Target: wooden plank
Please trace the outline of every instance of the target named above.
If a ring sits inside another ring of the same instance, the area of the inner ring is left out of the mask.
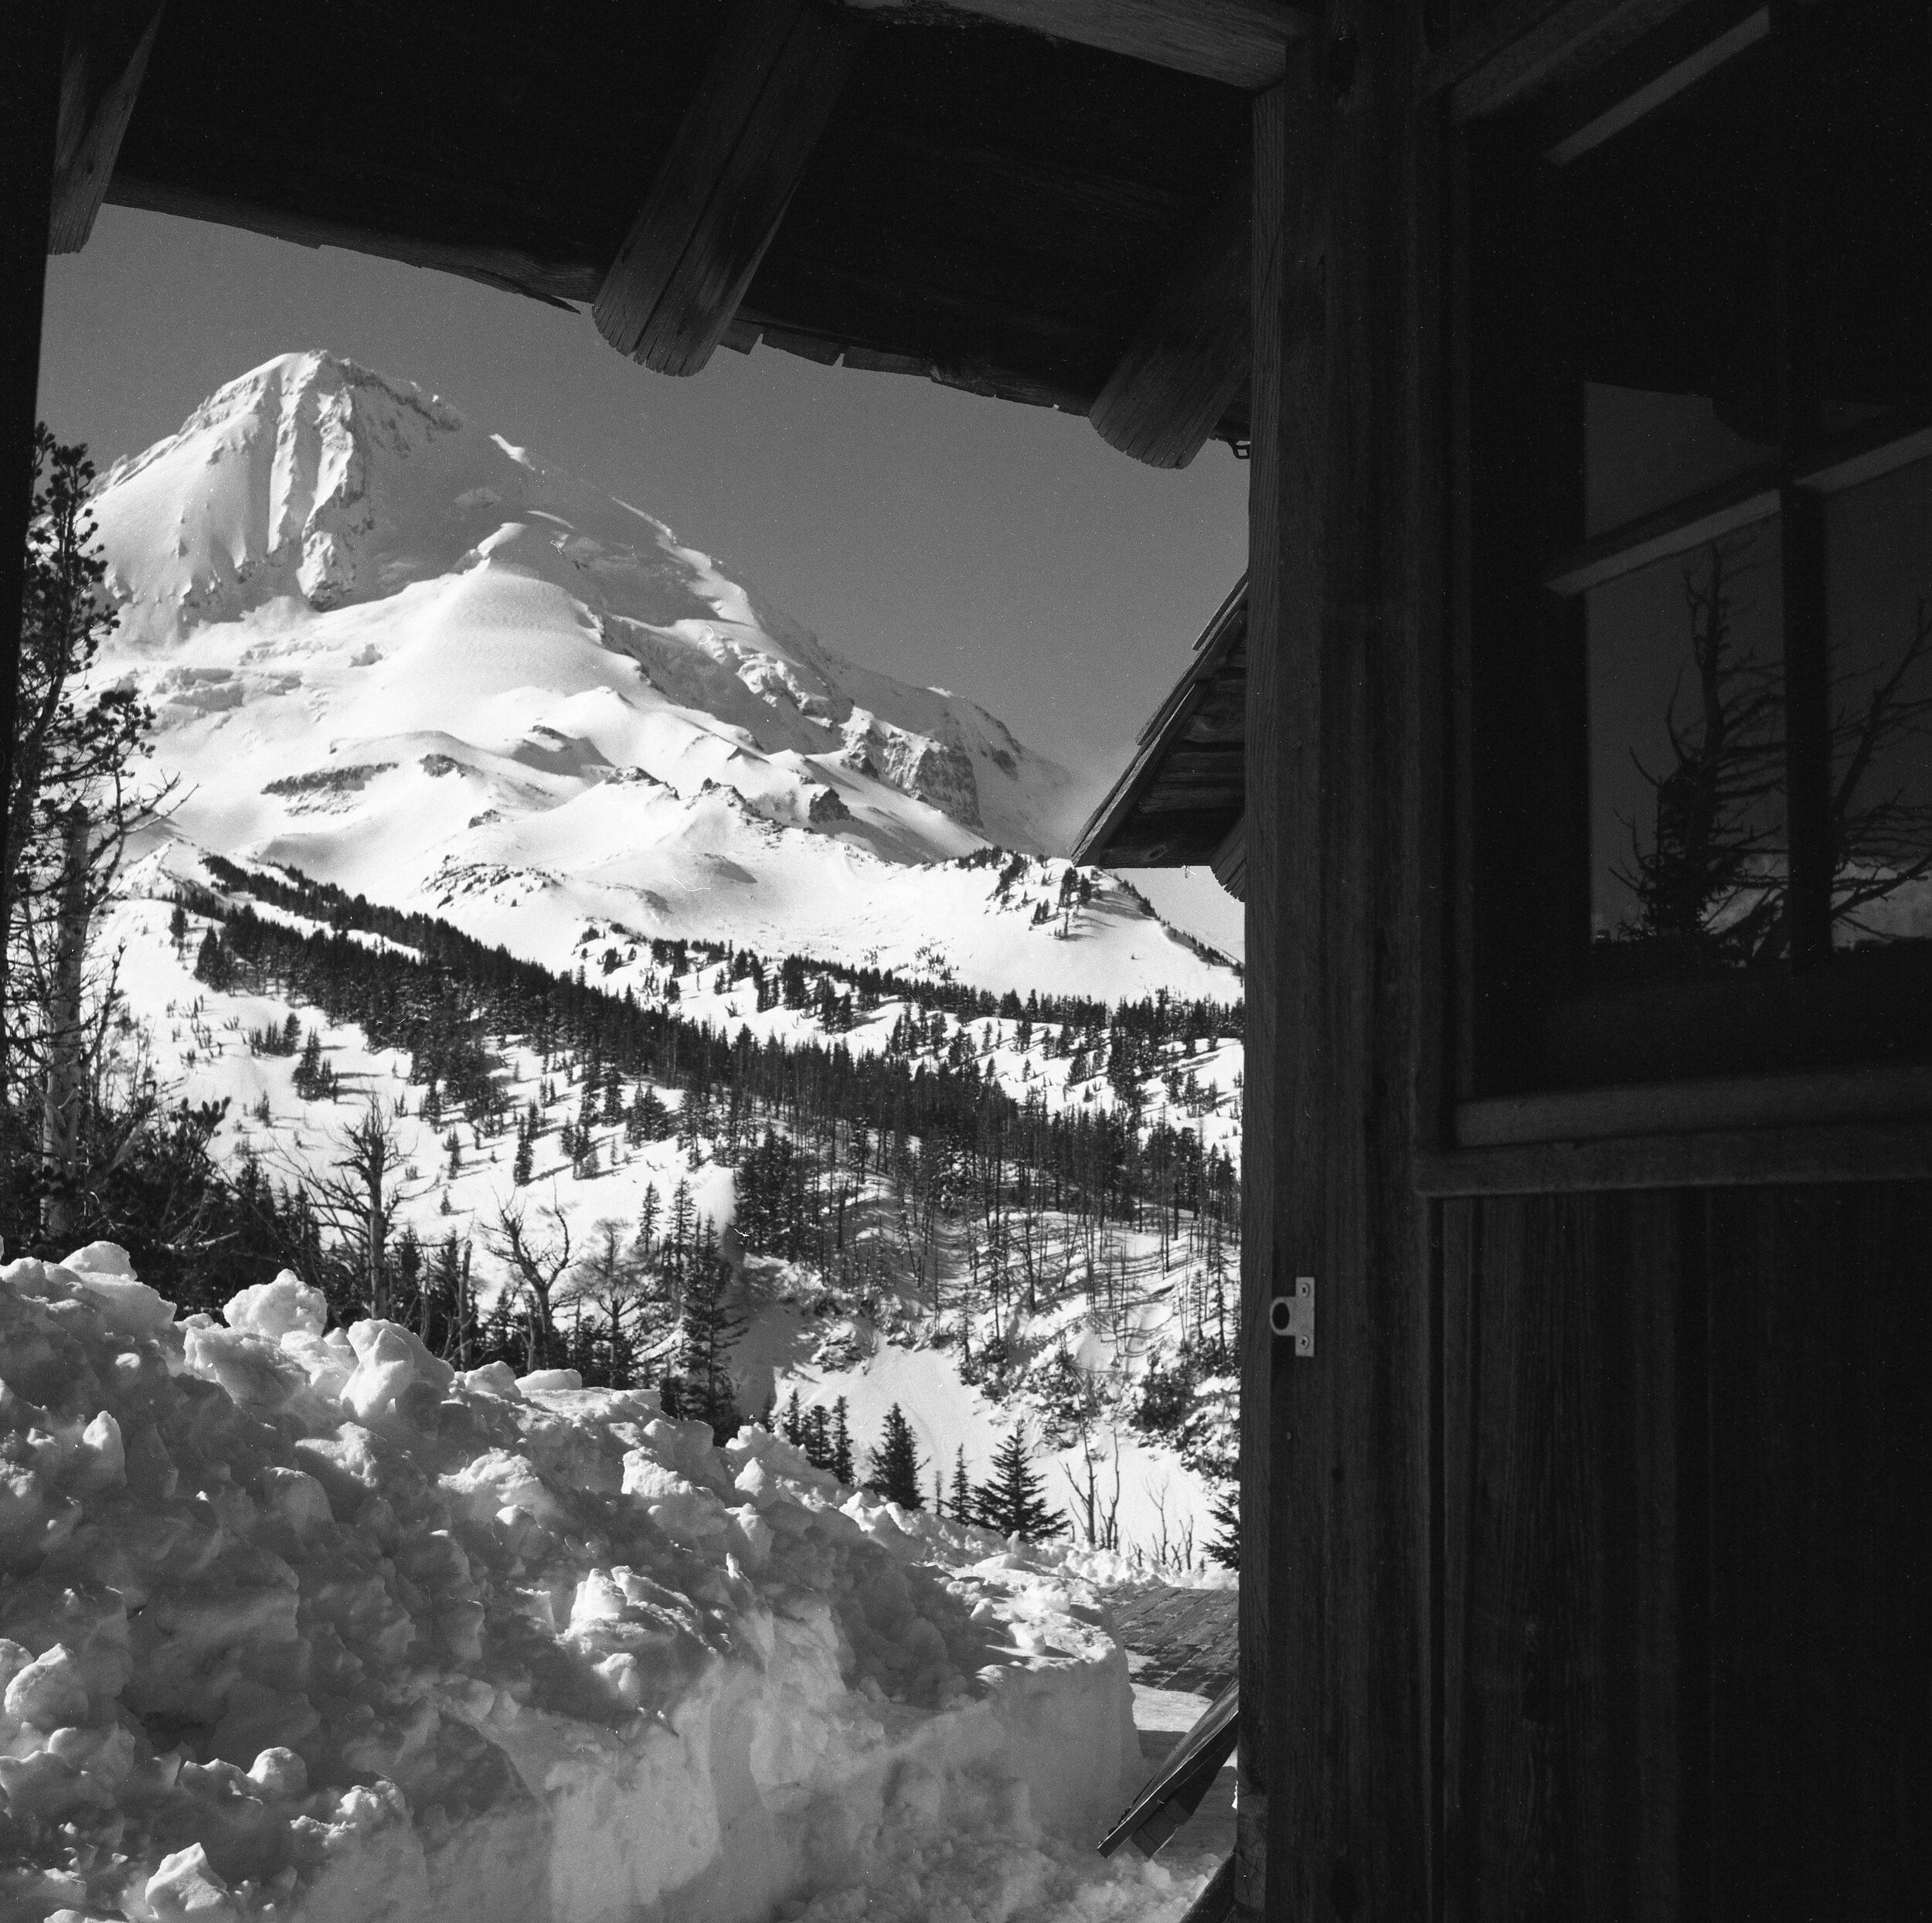
[[[601,277],[589,264],[546,259],[508,247],[423,237],[418,234],[360,228],[281,208],[264,206],[175,183],[157,182],[117,172],[105,196],[110,203],[236,227],[308,247],[334,247],[456,275],[563,308],[593,298]]]
[[[810,0],[735,0],[719,46],[633,225],[604,278],[593,308],[598,329],[614,347],[659,372],[690,375],[704,366],[734,316],[829,119],[856,58],[863,28]]]
[[[1117,449],[1158,468],[1184,468],[1203,448],[1247,376],[1251,341],[1248,279],[1252,178],[1246,167],[1197,229],[1171,280],[1090,409],[1089,419],[1101,437]]]
[[[1556,1914],[1585,1923],[1661,1923],[1698,1911],[1686,1898],[1685,1812],[1697,1752],[1682,1727],[1699,1703],[1697,1645],[1689,1604],[1702,1576],[1701,1427],[1695,1420],[1702,1315],[1694,1200],[1638,1196],[1465,1203],[1445,1210],[1443,1530],[1444,1914],[1458,1920]]]
[[[1932,1584],[1932,1419],[1923,1387],[1932,1356],[1932,1294],[1924,1288],[1925,1251],[1932,1237],[1932,1188],[1849,1186],[1717,1194],[1709,1200],[1710,1879],[1706,1901],[1688,1913],[1774,1923],[1816,1917],[1923,1917],[1932,1906],[1932,1651],[1925,1634],[1925,1599]]]
[[[1420,29],[1417,5],[1345,6],[1331,19],[1336,43],[1289,57],[1289,77],[1257,114],[1249,718],[1248,1072],[1243,1258],[1244,1532],[1252,1530],[1265,1491],[1267,1540],[1243,1596],[1242,1913],[1282,1918],[1428,1916],[1437,1913],[1432,1858],[1430,1213],[1413,1189],[1419,984],[1419,774],[1416,250],[1416,168],[1410,53]],[[1260,1333],[1268,1297],[1315,1278],[1319,1336],[1311,1357]],[[1265,1795],[1265,1890],[1252,1872],[1251,1796]],[[1252,1757],[1244,1727],[1255,1699],[1261,1703]]]
[[[70,18],[64,53],[49,230],[49,253],[77,253],[85,245],[107,191],[138,94],[163,12],[160,4],[124,5],[100,0],[74,9]]]
[[[861,11],[903,15],[914,22],[961,15],[1016,26],[1255,92],[1274,85],[1283,77],[1288,46],[1311,32],[1317,15],[1313,9],[1274,0],[845,0]]]
[[[1455,1145],[1473,1148],[1750,1128],[1856,1123],[1932,1122],[1932,1067],[1909,1064],[1822,1070],[1805,1074],[1763,1074],[1491,1098],[1458,1104],[1454,1116]]]
[[[1844,1125],[1816,1128],[1759,1128],[1505,1147],[1423,1151],[1416,1158],[1414,1183],[1421,1195],[1448,1196],[1662,1188],[1753,1186],[1824,1181],[1914,1182],[1932,1177],[1932,1125]]]
[[[1209,865],[1219,885],[1237,900],[1245,900],[1247,888],[1247,823],[1245,814],[1238,819],[1209,858]]]

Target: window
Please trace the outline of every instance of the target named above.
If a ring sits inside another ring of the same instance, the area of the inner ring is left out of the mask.
[[[1468,135],[1462,317],[1467,524],[1464,1097],[1932,1060],[1932,9],[1733,2],[1690,7],[1597,72]]]

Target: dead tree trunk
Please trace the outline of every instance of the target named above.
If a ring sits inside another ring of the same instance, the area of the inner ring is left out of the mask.
[[[62,866],[47,1014],[45,1085],[41,1130],[43,1192],[40,1207],[43,1237],[56,1245],[71,1239],[77,1228],[77,1190],[80,1174],[82,1118],[86,1082],[82,993],[88,925],[89,822],[86,808],[77,802],[62,816]]]

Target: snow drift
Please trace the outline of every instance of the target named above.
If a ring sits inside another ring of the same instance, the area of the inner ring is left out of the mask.
[[[184,1322],[104,1244],[56,1265],[21,1261],[0,1271],[0,1779],[8,1844],[0,1910],[7,1918],[376,1920],[748,1919],[772,1915],[1011,1918],[1077,1889],[1085,1918],[1177,1914],[1182,1893],[1157,1865],[1100,1867],[1090,1845],[1138,1768],[1126,1664],[1080,1583],[934,1520],[851,1496],[759,1429],[719,1449],[702,1424],[665,1420],[652,1392],[584,1391],[570,1373],[454,1374],[400,1326],[370,1321],[325,1333],[321,1299],[287,1275]]]

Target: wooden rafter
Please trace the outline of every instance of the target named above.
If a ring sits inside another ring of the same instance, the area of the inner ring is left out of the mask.
[[[1282,77],[1289,42],[1312,30],[1314,9],[1281,0],[846,0],[846,4],[865,11],[931,19],[953,13],[1020,27],[1252,91],[1270,87]]]
[[[717,49],[638,215],[605,277],[593,308],[598,329],[618,349],[661,373],[689,375],[702,368],[729,328],[835,105],[864,34],[863,23],[808,0],[736,0]]]
[[[1186,466],[1206,444],[1247,377],[1251,337],[1249,288],[1251,173],[1245,166],[1188,247],[1175,274],[1089,410],[1093,425],[1110,445],[1155,467],[1177,469]]]
[[[100,3],[76,7],[70,19],[65,43],[49,215],[49,251],[53,254],[77,253],[85,245],[104,199],[136,102],[162,15],[159,0],[139,0],[133,5],[101,0]]]

